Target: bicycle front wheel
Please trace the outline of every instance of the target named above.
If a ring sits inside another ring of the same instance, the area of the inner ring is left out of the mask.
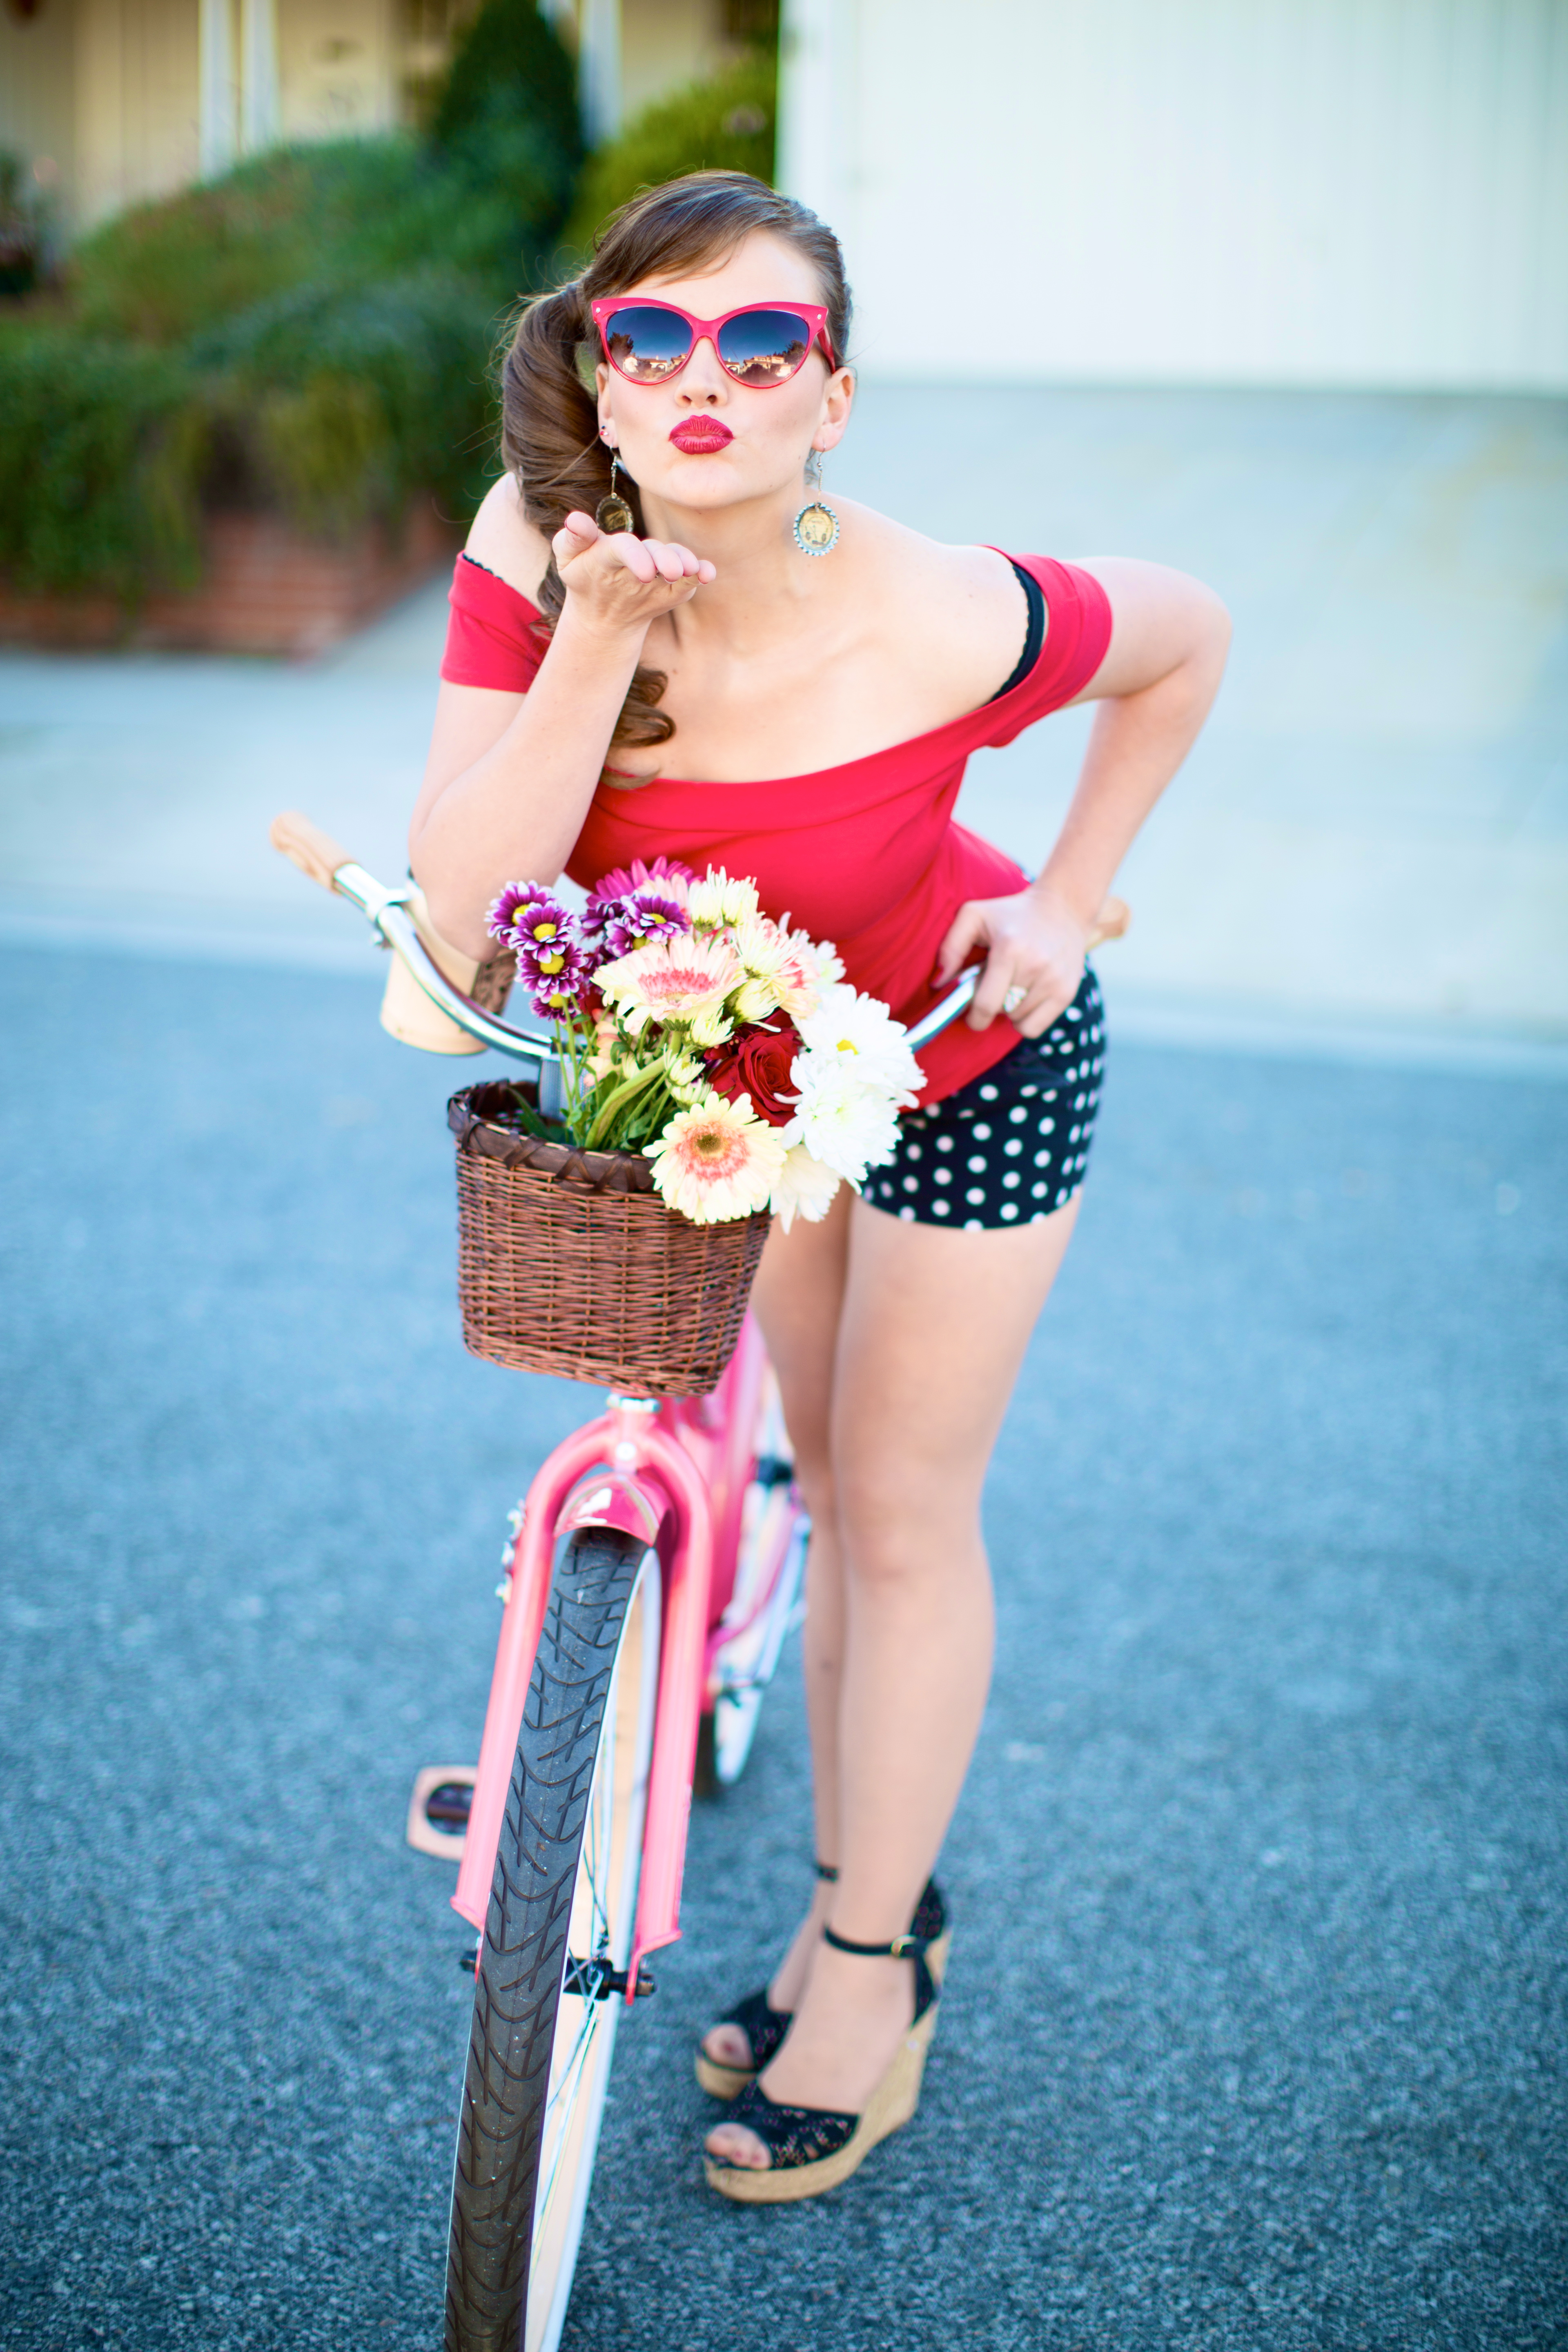
[[[448,2256],[447,2352],[555,2352],[564,2321],[596,2148],[635,1921],[659,1665],[660,1580],[657,1559],[641,1541],[611,1529],[586,1528],[571,1538],[557,1569],[529,1690],[480,1952],[456,2159]]]

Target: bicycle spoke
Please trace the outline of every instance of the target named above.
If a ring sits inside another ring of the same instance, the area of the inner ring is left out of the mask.
[[[585,2071],[588,2053],[598,2028],[600,2005],[595,2000],[585,2003],[586,2015],[559,2085],[550,2095],[545,2111],[544,2135],[547,2142],[553,2140],[545,2158],[544,2175],[537,2197],[535,2231],[542,2229],[547,2220],[552,2198],[570,2137],[570,2126],[577,2080]],[[574,2099],[562,2113],[559,2104],[570,2087]]]

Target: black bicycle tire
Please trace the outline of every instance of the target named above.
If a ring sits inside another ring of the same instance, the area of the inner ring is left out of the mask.
[[[631,1536],[595,1527],[572,1538],[556,1570],[525,1706],[480,1951],[454,2168],[447,2290],[446,2352],[518,2352],[526,2302],[539,2154],[578,1864],[604,1718],[626,1621],[647,1546]]]

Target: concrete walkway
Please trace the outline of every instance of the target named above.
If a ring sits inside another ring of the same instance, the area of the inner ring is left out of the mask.
[[[1101,967],[1121,1033],[1568,1069],[1568,404],[1521,399],[909,389],[873,385],[829,481],[941,534],[1058,552],[1133,551],[1195,571],[1225,593],[1237,623],[1232,672],[1210,730],[1129,860],[1121,886],[1135,904],[1135,930]],[[437,582],[350,646],[306,668],[204,658],[0,656],[0,936],[136,942],[284,961],[362,962],[365,950],[342,912],[312,897],[266,845],[266,821],[283,803],[304,805],[380,871],[401,871],[405,822],[423,763],[446,608]],[[963,815],[1028,860],[1043,856],[1070,789],[1088,715],[1068,714],[973,764]]]

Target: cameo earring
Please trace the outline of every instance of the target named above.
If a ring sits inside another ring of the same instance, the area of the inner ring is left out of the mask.
[[[606,445],[611,446],[612,469],[610,488],[595,508],[595,521],[602,531],[611,534],[631,531],[635,529],[635,518],[628,503],[618,492],[616,487],[618,468],[618,455],[613,445]]]
[[[794,522],[794,535],[797,545],[804,553],[812,556],[824,556],[835,547],[839,534],[839,522],[835,509],[820,496],[822,453],[814,447],[808,454],[806,467],[806,487],[818,494],[798,510]]]

